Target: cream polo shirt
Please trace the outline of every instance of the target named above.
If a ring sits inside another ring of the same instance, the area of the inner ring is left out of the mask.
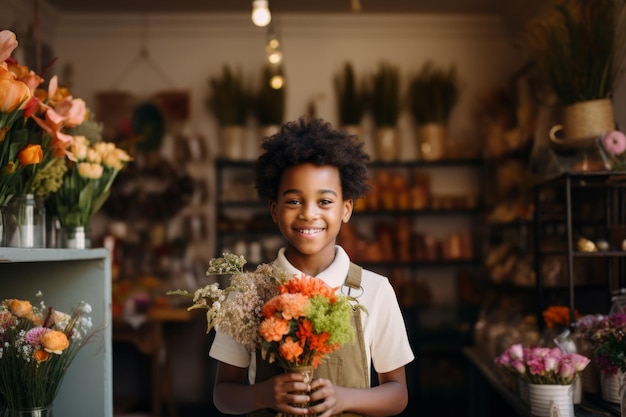
[[[363,291],[360,295],[353,290],[351,296],[357,296],[358,302],[364,306],[367,312],[361,311],[364,339],[368,361],[372,363],[376,372],[381,373],[389,372],[405,365],[413,360],[414,356],[409,343],[403,317],[394,291],[389,281],[386,277],[364,269],[362,273],[362,285]],[[249,368],[249,378],[253,384],[255,370],[254,355],[244,347],[220,331],[216,331],[215,338],[208,355],[217,360],[235,366],[243,368]],[[346,252],[340,246],[336,246],[336,253],[335,258],[331,265],[317,276],[332,288],[338,287],[340,292],[348,272],[350,260]],[[274,264],[291,274],[301,275],[301,271],[292,266],[285,257],[283,248],[279,252]]]

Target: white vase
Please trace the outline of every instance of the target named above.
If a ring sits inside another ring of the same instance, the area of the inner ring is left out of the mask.
[[[602,399],[608,402],[619,404],[621,403],[622,393],[623,389],[622,385],[623,377],[624,373],[618,373],[614,375],[610,375],[600,372],[600,379],[601,393]]]
[[[531,414],[538,417],[550,417],[556,415],[557,410],[560,417],[575,417],[574,413],[573,392],[573,385],[554,385],[528,384],[529,394],[529,399]]]
[[[231,160],[240,160],[244,159],[246,150],[245,141],[246,132],[244,127],[240,126],[224,126],[220,128],[219,136],[220,142],[220,154],[223,158]]]
[[[437,160],[441,159],[445,156],[447,135],[447,125],[440,123],[429,123],[417,126],[417,131],[420,155],[425,160]]]
[[[396,161],[400,153],[400,146],[399,141],[400,141],[398,129],[395,127],[380,127],[376,129],[375,144],[377,159],[384,162],[389,162]]]

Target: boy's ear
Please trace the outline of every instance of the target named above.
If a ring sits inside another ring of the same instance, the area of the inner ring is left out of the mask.
[[[343,223],[348,223],[351,217],[352,211],[353,213],[354,201],[351,199],[347,199],[349,200],[344,200],[343,205],[344,203],[344,213],[342,219]]]
[[[278,223],[277,219],[278,219],[276,208],[276,201],[272,200],[270,200],[269,203],[268,203],[271,216],[274,223]]]

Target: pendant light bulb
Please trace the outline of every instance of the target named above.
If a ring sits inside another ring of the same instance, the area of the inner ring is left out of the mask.
[[[251,17],[252,21],[256,26],[263,27],[267,26],[271,20],[271,15],[268,4],[268,0],[254,0],[252,3],[252,12]]]

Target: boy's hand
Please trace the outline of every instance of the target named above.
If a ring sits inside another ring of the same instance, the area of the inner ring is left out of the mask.
[[[329,417],[333,415],[341,413],[345,410],[340,399],[339,392],[340,388],[335,386],[329,379],[318,378],[312,381],[310,398],[313,405],[309,407],[309,411],[312,415],[318,413],[318,417]]]
[[[304,382],[304,376],[298,373],[284,373],[276,376],[270,380],[272,392],[270,394],[273,399],[273,403],[272,408],[282,412],[294,414],[308,414],[307,403],[312,400],[308,394],[311,390],[311,386]]]

